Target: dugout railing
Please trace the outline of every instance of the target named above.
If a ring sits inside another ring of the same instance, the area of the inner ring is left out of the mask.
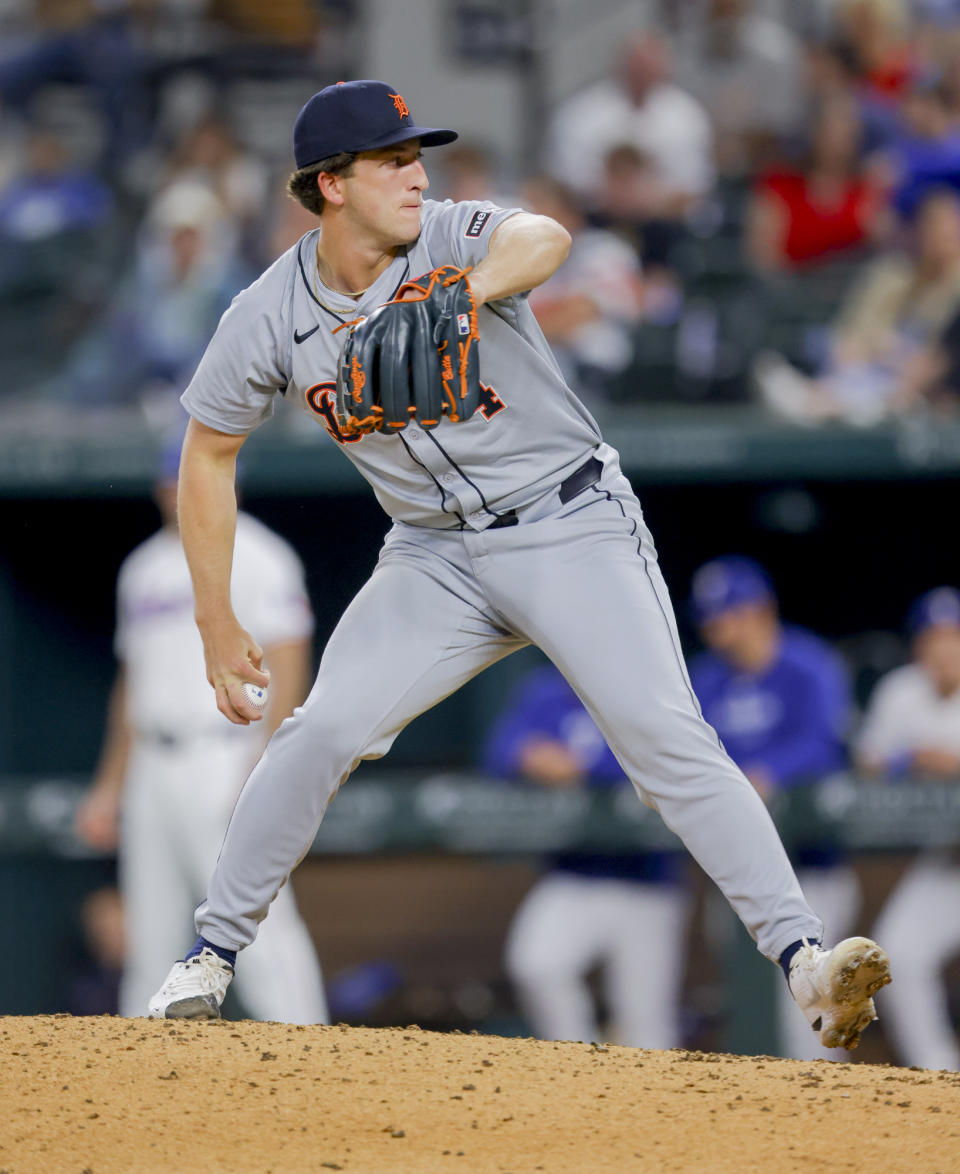
[[[537,858],[559,851],[683,850],[657,814],[641,803],[627,786],[608,791],[557,791],[505,784],[476,774],[453,772],[389,771],[364,764],[332,804],[313,845],[311,860],[332,869],[338,860],[396,867],[397,859],[470,858],[478,869],[506,870],[524,859],[534,875]],[[58,944],[74,932],[79,903],[87,892],[113,878],[113,861],[84,847],[73,834],[73,814],[86,786],[81,778],[68,776],[0,779],[0,952],[0,1014],[61,1010]],[[778,796],[770,809],[788,849],[835,847],[850,853],[867,877],[885,866],[892,877],[916,850],[960,846],[960,783],[913,780],[882,782],[838,774]],[[723,1002],[716,1042],[725,1050],[757,1054],[776,1051],[773,995],[778,973],[757,955],[745,932],[729,914],[729,924],[721,925]],[[860,929],[867,930],[884,894],[866,892]],[[27,955],[32,960],[29,972],[11,962]],[[726,905],[717,901],[712,916],[727,917]],[[331,874],[317,882],[322,891]]]

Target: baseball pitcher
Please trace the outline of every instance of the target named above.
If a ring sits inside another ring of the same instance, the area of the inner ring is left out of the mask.
[[[827,951],[820,946],[822,924],[806,902],[764,805],[701,715],[683,662],[671,605],[639,503],[597,425],[563,379],[524,296],[559,268],[570,244],[566,231],[549,218],[483,203],[429,202],[421,150],[451,142],[455,131],[417,126],[400,92],[380,81],[358,81],[329,86],[309,99],[295,122],[292,192],[321,222],[238,297],[225,315],[182,401],[192,417],[181,462],[179,509],[210,681],[222,713],[241,725],[257,715],[243,696],[243,683],[267,684],[258,643],[234,617],[228,589],[235,514],[234,463],[246,436],[270,417],[281,395],[309,413],[364,475],[393,523],[372,576],[344,613],[326,648],[307,702],[279,727],[241,792],[196,923],[200,938],[149,1003],[155,1017],[216,1017],[240,950],[252,942],[276,895],[311,844],[329,802],[361,760],[382,757],[407,723],[489,665],[527,643],[537,644],[573,685],[643,801],[658,810],[732,904],[764,955],[784,966],[792,992],[824,1044],[852,1046],[875,1014],[872,996],[889,978],[889,960],[874,942],[854,937]]]

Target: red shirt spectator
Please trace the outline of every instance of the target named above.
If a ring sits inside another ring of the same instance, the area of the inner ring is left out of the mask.
[[[921,67],[921,58],[912,38],[910,5],[895,0],[839,0],[835,12],[835,21],[840,38],[848,47],[863,83],[877,97],[894,100],[905,95]]]
[[[863,126],[856,105],[848,98],[835,98],[822,104],[812,135],[806,165],[794,168],[782,168],[766,173],[755,186],[748,219],[746,241],[747,253],[755,268],[764,271],[800,266],[827,259],[864,243],[873,233],[886,195],[881,181],[863,170],[858,159]]]
[[[796,265],[801,265],[856,246],[864,242],[869,233],[877,205],[874,187],[861,177],[851,177],[819,191],[811,176],[800,171],[778,170],[769,172],[756,186],[761,198],[773,198],[782,205],[783,226],[780,246],[784,260]]]

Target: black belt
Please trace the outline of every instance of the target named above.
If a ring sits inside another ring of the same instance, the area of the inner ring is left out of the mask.
[[[565,479],[559,486],[559,497],[561,504],[566,504],[586,489],[600,480],[603,470],[603,463],[592,455],[588,460]],[[496,529],[516,525],[519,521],[516,510],[510,510],[498,516],[487,529]]]

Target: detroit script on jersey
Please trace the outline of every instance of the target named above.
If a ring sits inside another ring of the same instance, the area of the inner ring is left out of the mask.
[[[523,505],[554,488],[602,443],[597,424],[565,383],[525,297],[517,295],[480,308],[480,378],[484,389],[482,405],[469,421],[453,424],[446,420],[429,432],[411,425],[398,434],[346,438],[338,432],[334,412],[336,366],[345,331],[336,329],[388,301],[401,284],[445,263],[467,268],[483,261],[494,229],[516,211],[478,202],[424,201],[419,240],[404,249],[358,302],[324,286],[318,279],[315,254],[320,229],[308,233],[237,297],[225,314],[182,400],[189,414],[210,427],[231,434],[247,434],[270,417],[281,394],[311,415],[366,478],[389,517],[419,526],[485,528],[497,513]]]

